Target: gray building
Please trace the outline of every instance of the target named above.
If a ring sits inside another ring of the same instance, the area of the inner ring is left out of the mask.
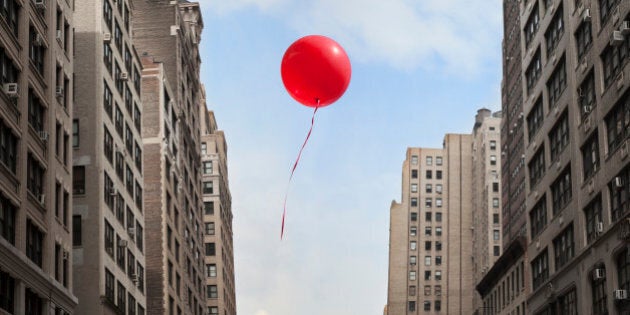
[[[79,300],[77,314],[146,314],[145,272],[146,268],[145,259],[143,189],[143,157],[141,131],[142,126],[141,79],[141,66],[134,47],[133,36],[134,21],[132,12],[134,2],[125,0],[84,0],[76,7],[75,24],[75,69],[80,70],[75,72],[75,101],[73,113],[73,203],[74,207],[73,224],[77,231],[73,249],[73,264],[75,269],[74,288]]]
[[[30,1],[7,0],[2,2],[0,15],[0,146],[0,314],[42,314],[52,312],[56,314],[73,314],[78,301],[74,294],[72,259],[72,234],[71,173],[72,153],[71,144],[73,100],[73,2]]]

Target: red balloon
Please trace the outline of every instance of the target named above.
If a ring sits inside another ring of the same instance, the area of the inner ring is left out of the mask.
[[[351,74],[351,67],[349,59],[343,48],[335,41],[327,37],[319,35],[310,35],[301,38],[294,42],[285,52],[281,65],[281,74],[284,85],[290,96],[300,103],[310,107],[323,107],[331,104],[340,98],[344,93],[349,85]]]

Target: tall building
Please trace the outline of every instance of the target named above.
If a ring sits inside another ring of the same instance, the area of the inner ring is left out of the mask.
[[[201,119],[199,114],[205,106],[204,96],[199,76],[200,63],[199,42],[203,25],[199,4],[186,1],[134,1],[134,40],[143,59],[143,104],[146,114],[143,119],[144,160],[152,172],[145,172],[147,214],[146,231],[151,240],[147,245],[147,308],[148,314],[191,314],[200,315],[205,313],[206,303],[203,222],[203,201],[201,185]],[[205,253],[216,252],[216,248],[206,246]]]
[[[527,229],[525,156],[525,120],[530,118],[524,116],[523,102],[524,102],[521,43],[522,33],[520,1],[503,0],[504,36],[502,46],[502,66],[503,64],[501,91],[502,101],[501,144],[501,186],[503,252],[496,262],[483,272],[483,278],[476,279],[476,288],[484,304],[475,308],[476,314],[526,314],[526,295],[530,292],[529,285],[525,280],[529,275],[526,247]],[[508,292],[506,296],[501,292]]]
[[[477,114],[473,135],[446,134],[443,149],[409,148],[403,166],[402,179],[402,198],[400,203],[392,202],[390,213],[390,224],[389,269],[387,312],[391,314],[425,314],[439,312],[458,314],[473,313],[474,279],[479,276],[483,266],[488,265],[496,258],[495,246],[501,247],[499,215],[500,192],[499,177],[500,149],[498,128],[501,115],[482,108]]]
[[[519,4],[522,38],[520,45],[522,57],[525,127],[527,135],[525,143],[526,183],[526,212],[528,216],[527,263],[531,268],[530,284],[532,289],[527,302],[528,310],[535,314],[550,313],[577,314],[579,309],[592,314],[629,314],[630,265],[628,257],[630,172],[627,140],[630,117],[630,1],[551,1],[524,1]]]
[[[72,152],[70,146],[72,127],[71,115],[73,108],[72,86],[73,76],[73,4],[69,2],[43,2],[8,0],[1,3],[0,19],[0,135],[0,314],[41,314],[53,311],[57,314],[74,314],[78,299],[73,295],[72,244],[72,206],[70,202]]]
[[[80,302],[77,310],[77,314],[146,314],[145,273],[143,191],[144,185],[141,128],[142,115],[140,63],[133,43],[133,2],[126,0],[84,0],[76,7],[75,24],[75,69],[81,69],[75,72],[75,101],[73,113],[73,203],[74,207],[73,224],[75,231],[73,264],[75,269],[74,288]]]
[[[236,315],[236,310],[233,239],[231,197],[228,180],[227,155],[227,144],[224,133],[218,129],[213,111],[206,110],[205,105],[201,112],[203,120],[202,126],[201,147],[203,174],[202,180],[203,184],[204,222],[204,242],[216,250],[205,254],[207,297],[207,314],[217,314]]]
[[[478,283],[502,253],[501,219],[501,196],[499,189],[501,175],[500,168],[501,163],[500,146],[500,134],[501,112],[493,114],[487,109],[480,109],[477,114],[473,130],[472,159],[472,215],[473,219],[472,226],[472,253],[473,284]],[[474,294],[473,309],[478,310],[483,305],[480,295]]]

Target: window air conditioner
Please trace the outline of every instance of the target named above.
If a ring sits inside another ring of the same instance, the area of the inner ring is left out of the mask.
[[[598,268],[593,270],[593,280],[597,280],[604,279],[605,277],[605,270],[600,268]]]
[[[103,36],[103,41],[107,43],[109,43],[111,40],[111,33],[104,33]]]
[[[128,74],[127,72],[121,72],[118,79],[125,81],[127,81],[129,79]]]
[[[19,95],[19,85],[16,83],[5,83],[3,86],[3,90],[5,94],[11,98],[17,98]]]
[[[33,0],[33,3],[37,9],[43,10],[47,9],[46,8],[45,0]]]
[[[582,14],[582,20],[585,22],[590,22],[591,20],[591,13],[590,9],[585,9]]]
[[[623,187],[623,182],[621,177],[620,176],[616,176],[614,179],[614,187],[618,189],[622,189]]]
[[[126,240],[120,240],[118,244],[119,247],[123,247],[123,248],[128,246],[128,241]]]
[[[610,45],[613,46],[619,46],[623,44],[624,42],[624,37],[620,31],[619,31],[616,30],[611,33],[610,41]]]
[[[60,41],[64,40],[63,39],[63,31],[61,30],[57,30],[56,33],[56,39]]]
[[[596,230],[597,234],[599,234],[603,233],[604,229],[603,222],[597,222],[596,226]]]
[[[55,90],[55,93],[57,97],[63,97],[64,95],[64,87],[60,86],[57,86]]]
[[[38,135],[39,135],[40,140],[45,141],[49,140],[48,139],[48,133],[45,131],[39,131]]]
[[[628,298],[628,291],[626,290],[614,290],[614,296],[615,300],[624,300]]]
[[[621,34],[625,36],[626,35],[630,34],[630,20],[625,20],[627,21],[622,21],[620,28],[620,30]]]

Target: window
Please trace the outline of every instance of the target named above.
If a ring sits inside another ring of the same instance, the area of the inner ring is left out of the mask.
[[[495,140],[491,140],[489,146],[491,151],[492,149],[492,151],[496,150],[496,142]]]
[[[495,245],[494,247],[493,245],[493,255],[496,257],[500,256],[500,246]]]
[[[540,49],[538,49],[532,60],[526,70],[525,75],[527,85],[527,89],[528,93],[530,93],[538,81],[541,76],[542,72],[542,66]]]
[[[0,236],[11,244],[15,245],[16,222],[16,218],[18,209],[9,199],[2,195],[0,195]],[[2,303],[0,298],[0,305]]]
[[[410,228],[410,235],[412,236],[416,236],[417,234],[417,227],[413,226],[411,227]]]
[[[602,65],[603,63],[604,86],[607,87],[613,82],[616,77],[622,70],[628,59],[628,52],[630,49],[630,40],[624,40],[622,44],[615,46],[610,45],[605,49],[601,55]]]
[[[555,257],[555,267],[557,271],[564,265],[571,260],[574,256],[574,244],[573,229],[573,225],[571,224],[556,237],[553,241]]]
[[[30,61],[37,71],[39,75],[44,76],[44,72],[45,66],[44,64],[46,52],[46,47],[44,42],[43,37],[33,26],[30,26],[29,31],[29,57]]]
[[[492,223],[495,224],[499,224],[500,222],[499,215],[498,213],[494,213],[493,216],[493,218]]]
[[[114,231],[112,226],[105,220],[104,238],[104,242],[105,250],[112,258],[113,260],[114,256]]]
[[[608,314],[607,304],[606,283],[606,278],[596,279],[593,277],[591,277],[592,303],[593,310],[591,314],[596,315],[603,315]],[[603,269],[605,274],[605,265],[599,265],[595,268]]]
[[[543,229],[546,226],[547,222],[546,195],[543,195],[536,205],[533,208],[530,212],[529,217],[530,215],[531,237],[533,240]]]
[[[500,231],[496,229],[494,230],[493,231],[493,240],[498,241],[496,240],[500,240]]]
[[[442,201],[442,199],[440,198],[436,198],[436,207],[441,208],[443,204]]]
[[[203,174],[212,174],[213,172],[213,165],[212,161],[206,161],[208,162],[203,162]]]
[[[551,184],[553,212],[554,216],[562,210],[570,201],[572,196],[571,187],[571,168],[567,167],[558,177],[552,185]]]
[[[416,271],[410,271],[409,274],[409,280],[411,281],[415,281],[416,279]]]
[[[112,17],[112,8],[109,2],[109,0],[105,0],[104,2],[103,13],[103,17],[105,21],[107,26],[111,29]]]
[[[76,195],[80,195],[85,194],[85,166],[74,166],[73,169],[73,194]]]
[[[103,46],[103,58],[104,64],[110,74],[112,73],[113,57],[113,53],[109,43],[104,43]]]
[[[441,194],[442,192],[442,184],[436,184],[436,193]]]
[[[435,302],[434,300],[434,307],[435,311],[441,311],[441,302],[440,300],[436,300]],[[436,294],[437,296],[437,293]]]
[[[417,242],[415,241],[411,241],[410,244],[410,250],[415,251],[417,248]]]
[[[203,194],[213,194],[213,182],[211,181],[207,182],[203,182]]]
[[[548,256],[547,249],[546,249],[533,260],[532,260],[531,264],[532,268],[532,272],[533,286],[534,290],[544,283],[548,278],[549,273],[548,266]]]
[[[411,178],[413,179],[417,179],[418,177],[418,170],[415,170],[415,169],[411,171]]]
[[[43,259],[44,233],[28,218],[26,229],[26,256],[34,263],[41,268],[42,266]]]
[[[427,236],[431,236],[432,234],[432,232],[431,227],[425,227],[425,235]]]
[[[539,97],[535,104],[533,106],[530,112],[527,117],[528,133],[528,138],[531,143],[538,130],[542,127],[544,119],[542,97]]]
[[[427,156],[426,159],[426,165],[428,166],[432,166],[433,162],[433,158],[431,156]]]
[[[117,282],[117,305],[120,310],[124,313],[124,311],[126,308],[126,290],[124,286],[121,282]]]
[[[205,234],[208,235],[215,235],[215,226],[214,222],[206,222],[205,225]]]
[[[424,288],[424,295],[426,296],[430,296],[431,294],[431,286],[429,285],[425,285]]]
[[[431,245],[431,241],[425,241],[425,250],[430,251],[432,246]]]
[[[425,270],[424,275],[424,280],[431,280],[431,271],[429,270]]]
[[[128,310],[127,314],[130,315],[134,315],[136,314],[135,309],[136,311],[136,301],[134,297],[133,297],[130,292],[128,295]],[[122,2],[121,0],[120,2]]]
[[[43,196],[43,192],[45,176],[45,171],[42,165],[36,160],[30,152],[27,157],[27,185],[28,191],[38,198],[42,198],[40,197]]]
[[[569,291],[558,298],[559,314],[572,315],[578,315],[577,307],[577,303],[576,288],[574,287]]]
[[[425,256],[425,266],[430,266],[431,264],[431,256]]]
[[[620,0],[599,0],[601,25],[605,25],[606,24],[609,18],[612,14],[616,6],[617,8],[619,1]]]
[[[630,133],[629,134],[630,126],[630,91],[628,91],[614,107],[610,111],[605,120],[607,132],[608,148],[609,154],[613,153],[617,149]]]
[[[417,193],[418,191],[418,184],[411,184],[411,192],[413,193]]]
[[[436,230],[436,236],[441,236],[442,234],[442,227],[436,227],[435,232]]]
[[[205,215],[213,215],[214,213],[214,202],[212,201],[208,201],[210,202],[204,202],[204,209]]]
[[[413,165],[417,165],[418,163],[418,156],[414,155],[411,158],[411,164]]]
[[[435,259],[435,263],[438,267],[439,266],[442,264],[442,256],[436,256]]]
[[[539,28],[540,17],[537,3],[536,3],[525,25],[524,31],[526,47],[528,47],[531,42],[536,34]]]
[[[116,251],[116,262],[123,272],[125,271],[125,247],[122,246],[121,241],[122,241],[121,237],[117,234],[116,235],[116,246],[117,244]]]
[[[569,142],[569,130],[568,115],[566,110],[552,129],[549,134],[551,161],[556,160],[560,154],[567,146]]]
[[[595,77],[592,70],[587,77],[582,82],[578,88],[578,97],[580,108],[580,113],[583,119],[590,114],[593,109],[597,104],[595,100]]]
[[[123,42],[122,35],[122,31],[117,21],[113,24],[115,25],[114,32],[114,42],[118,50],[121,51],[122,49],[122,40]]]
[[[216,314],[218,315],[219,313],[218,307],[212,306],[213,307],[208,307],[208,312],[210,315],[214,315]]]
[[[113,95],[107,83],[104,80],[103,85],[104,83],[103,102],[103,107],[105,111],[110,118],[112,117]]]
[[[628,249],[625,250],[618,254],[616,259],[617,267],[617,272],[619,287],[619,289],[630,290],[630,258],[628,253]]]
[[[441,156],[437,156],[436,159],[436,164],[437,166],[441,166],[443,164],[443,160]]]
[[[135,181],[135,203],[139,210],[142,211],[142,201],[143,195],[142,191],[143,191],[138,181]]]
[[[127,252],[127,274],[131,279],[135,273],[135,269],[136,263],[135,257],[129,249]]]
[[[436,212],[435,218],[436,220],[436,222],[442,222],[442,213],[440,212]]]
[[[499,199],[497,198],[493,198],[492,200],[492,204],[493,208],[499,208]]]
[[[37,97],[32,89],[29,89],[28,98],[28,121],[30,126],[37,132],[44,131],[44,127],[46,114],[46,109],[42,103],[39,97]]]
[[[140,292],[144,292],[144,268],[139,262],[137,265],[137,276],[138,280],[137,287],[138,287]]]
[[[2,121],[0,121],[0,160],[6,167],[10,171],[15,175],[16,171],[16,165],[18,150],[18,139],[13,132],[11,128]]]
[[[597,226],[602,220],[602,213],[601,196],[598,195],[595,199],[588,204],[584,209],[584,212],[586,224],[586,229],[587,243],[590,243],[596,239],[598,235]]]
[[[619,219],[623,214],[627,212],[630,204],[629,202],[630,196],[630,185],[627,184],[630,182],[630,169],[626,168],[614,177],[609,184],[610,198],[611,204],[612,220],[615,221]]]
[[[432,218],[432,212],[426,212],[425,215],[425,221],[427,222],[431,222]]]
[[[497,182],[493,182],[492,185],[492,191],[496,193],[499,192],[499,183]]]
[[[582,148],[582,157],[584,178],[588,178],[592,176],[599,168],[599,161],[600,163],[599,155],[599,151],[598,134],[599,133],[595,132],[586,142]]]
[[[431,302],[429,301],[424,301],[424,311],[430,311],[431,309]]]
[[[557,63],[559,64],[557,65],[547,82],[547,87],[549,98],[549,104],[550,108],[555,106],[566,87],[567,83],[566,76],[566,63],[564,57]]]
[[[563,13],[562,6],[557,11],[550,24],[545,34],[546,45],[547,51],[547,56],[551,55],[553,51],[560,41],[564,32]]]
[[[72,218],[72,246],[82,246],[83,244],[82,234],[83,234],[81,227],[81,215],[73,215]]]
[[[4,1],[0,2],[0,17],[9,25],[10,29],[16,37],[18,34],[18,22],[19,14],[20,2],[15,0]]]
[[[143,227],[141,226],[139,221],[136,221],[136,229],[135,233],[136,241],[136,245],[139,251],[142,252],[143,252]]]
[[[113,138],[105,125],[103,126],[104,130],[104,154],[107,160],[113,165]]]
[[[426,173],[425,177],[427,178],[425,179],[432,179],[432,172],[431,170],[427,170]]]
[[[432,191],[432,184],[426,184],[425,189],[426,193],[431,193]]]
[[[205,243],[205,250],[206,256],[215,256],[216,254],[216,252],[215,243]]]
[[[425,207],[430,208],[432,207],[432,198],[426,198],[425,201]]]
[[[409,287],[409,296],[415,296],[416,294],[416,286],[412,286],[414,285],[410,286]]]
[[[437,170],[436,173],[436,179],[442,179],[442,172],[441,170]]]
[[[133,133],[131,129],[128,124],[125,123],[125,144],[127,151],[130,155],[133,154],[133,144],[134,140],[133,137]]]
[[[491,155],[490,158],[490,165],[495,166],[497,163],[497,159],[496,155]]]
[[[534,156],[529,163],[530,188],[531,186],[532,190],[536,185],[542,178],[544,175],[545,170],[544,149],[544,145]]]
[[[576,42],[578,59],[581,59],[590,48],[592,43],[592,30],[591,32],[592,27],[591,22],[586,21],[582,22],[575,33]]]
[[[411,207],[417,207],[418,205],[418,198],[414,197],[412,198],[411,199],[411,203],[410,201]]]
[[[437,270],[435,273],[435,280],[439,281],[443,278],[441,276],[442,274],[440,270]]]
[[[12,313],[14,312],[15,300],[16,283],[16,279],[10,276],[10,274],[6,272],[0,271],[0,297],[2,297],[0,300],[0,309],[4,310],[7,312]]]

